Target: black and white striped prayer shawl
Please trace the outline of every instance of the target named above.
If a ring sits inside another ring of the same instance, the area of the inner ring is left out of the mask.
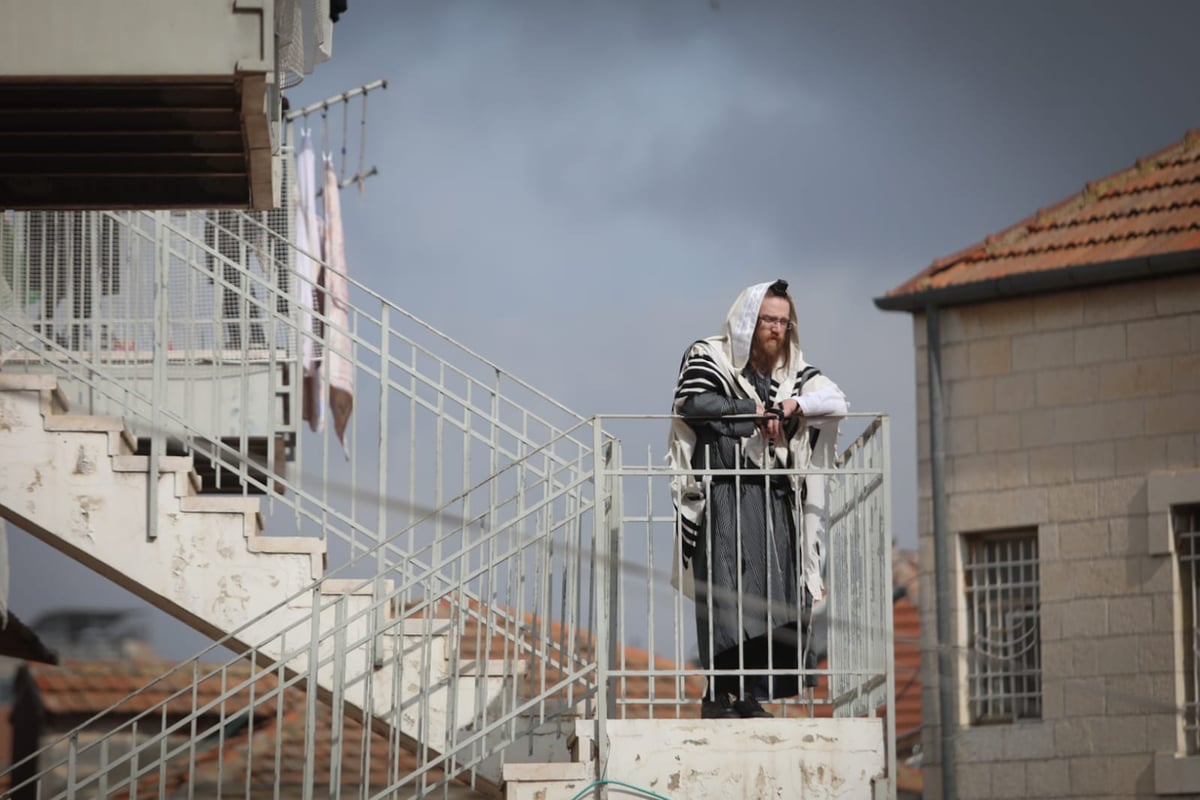
[[[730,399],[757,397],[752,386],[742,374],[762,300],[769,284],[763,283],[746,289],[735,303],[726,320],[725,334],[695,342],[684,356],[676,386],[673,407],[675,414],[688,396],[712,391]],[[668,442],[667,463],[672,472],[671,487],[677,521],[672,584],[690,598],[695,597],[692,560],[704,516],[706,489],[703,481],[690,471],[696,435],[686,421],[677,416],[672,421]],[[825,476],[809,475],[806,479],[804,509],[800,519],[802,566],[806,584],[816,600],[824,596],[822,572],[823,550],[822,540],[825,526]],[[825,468],[833,464],[839,419],[804,419],[807,429],[827,430],[813,446],[803,427],[786,443],[773,448],[775,459],[792,466]],[[778,367],[771,378],[771,400],[775,403],[834,383],[802,359],[793,311],[789,364]],[[742,438],[741,451],[756,465],[762,468],[761,457],[768,449],[757,427],[753,435]],[[802,493],[796,485],[795,496],[799,499]]]

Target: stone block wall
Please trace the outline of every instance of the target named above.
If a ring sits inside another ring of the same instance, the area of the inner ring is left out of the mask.
[[[966,726],[965,700],[960,708],[958,791],[960,798],[1156,797],[1155,757],[1179,750],[1174,557],[1151,544],[1147,487],[1151,472],[1195,470],[1200,487],[1200,272],[1193,274],[942,309],[941,314],[948,530],[954,544],[962,534],[1026,527],[1037,529],[1040,565],[1043,719],[972,728]],[[919,428],[919,494],[925,776],[930,798],[939,796],[940,745],[931,509],[926,319],[914,314]],[[962,603],[961,554],[953,547],[955,603]],[[959,646],[966,640],[960,605],[955,610]]]

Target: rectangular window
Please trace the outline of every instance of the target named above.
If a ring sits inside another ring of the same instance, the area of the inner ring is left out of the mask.
[[[1200,505],[1174,506],[1171,511],[1179,571],[1182,613],[1180,623],[1183,646],[1183,658],[1185,695],[1183,707],[1186,753],[1193,755],[1200,754],[1200,671],[1197,666],[1200,661],[1200,643],[1197,639],[1196,624],[1200,599]]]
[[[1042,712],[1038,541],[1036,529],[968,535],[964,537],[964,567],[968,646],[967,683],[970,724],[1004,723],[1022,719],[1040,718]]]

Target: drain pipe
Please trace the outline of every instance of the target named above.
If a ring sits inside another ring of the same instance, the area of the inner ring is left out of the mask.
[[[926,308],[929,405],[929,436],[931,468],[932,523],[934,542],[934,562],[937,632],[937,650],[939,711],[941,740],[940,745],[942,800],[957,800],[955,740],[957,729],[957,699],[955,690],[951,604],[950,569],[946,522],[944,415],[939,308],[930,303]]]

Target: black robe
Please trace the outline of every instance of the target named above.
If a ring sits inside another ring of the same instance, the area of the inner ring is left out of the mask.
[[[780,673],[767,676],[717,676],[715,691],[764,698],[792,696],[798,693],[797,668],[800,661],[799,621],[808,619],[811,602],[800,575],[797,527],[798,502],[787,476],[748,475],[744,476],[713,476],[708,485],[705,513],[691,554],[695,583],[696,621],[701,663],[708,669],[770,669]],[[753,466],[739,449],[743,438],[753,434],[754,420],[726,421],[716,417],[755,413],[756,399],[726,396],[724,385],[713,383],[710,390],[683,395],[678,410],[697,436],[691,467],[695,469],[735,469]],[[754,387],[763,406],[770,407],[777,386],[748,367],[742,373]],[[794,435],[799,425],[793,417],[784,428],[785,437]],[[692,377],[702,374],[708,365],[695,364]],[[681,384],[689,371],[685,363]]]

